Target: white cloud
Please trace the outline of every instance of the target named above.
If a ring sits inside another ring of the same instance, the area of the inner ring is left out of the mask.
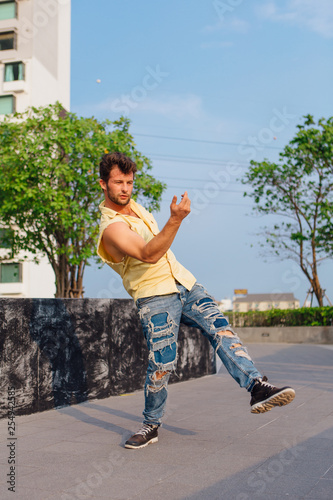
[[[212,41],[210,42],[204,42],[200,44],[200,48],[205,49],[215,49],[226,48],[230,47],[234,45],[233,42],[229,41]]]
[[[232,16],[228,16],[224,19],[220,19],[214,24],[210,25],[206,25],[202,30],[203,33],[211,33],[222,30],[226,32],[247,33],[249,30],[250,24],[242,19]]]
[[[239,18],[233,17],[235,18],[232,18],[229,25],[232,30],[233,31],[239,33],[247,33],[249,30],[250,24],[247,22]]]
[[[194,94],[183,94],[185,95],[160,93],[151,96],[148,90],[140,88],[142,92],[139,94],[136,90],[140,87],[133,87],[132,92],[116,95],[112,95],[102,101],[95,103],[87,103],[80,105],[79,113],[83,116],[95,116],[100,119],[106,115],[111,119],[117,119],[120,115],[127,116],[131,119],[139,114],[159,119],[159,118],[177,121],[191,122],[203,119],[206,115],[201,97]]]
[[[121,96],[117,98],[113,96],[96,104],[88,104],[81,106],[79,112],[85,116],[89,116],[93,115],[100,119],[104,119],[105,116],[112,120],[116,119],[121,115],[128,116],[133,123],[137,123],[162,124],[166,127],[170,127],[174,129],[180,128],[189,132],[192,130],[199,131],[206,135],[208,131],[213,140],[218,140],[222,137],[230,136],[231,133],[239,133],[239,123],[231,123],[230,119],[226,120],[214,111],[207,109],[201,97],[195,94],[186,94],[182,95],[178,94],[169,95],[160,93],[162,94],[151,96],[147,95],[145,99],[126,109],[125,101],[121,101]],[[126,103],[130,103],[127,98]]]
[[[333,4],[332,0],[286,0],[283,8],[280,1],[278,6],[276,1],[271,1],[257,8],[258,15],[263,18],[278,22],[284,22],[305,27],[317,33],[326,38],[333,38]]]
[[[256,7],[256,11],[259,16],[265,18],[272,18],[277,12],[277,8],[274,2],[272,1],[271,1],[264,4],[261,4]]]
[[[202,108],[202,101],[200,97],[196,95],[190,94],[191,95],[179,96],[176,95],[157,98],[147,98],[138,104],[137,110],[141,112],[148,112],[170,118],[183,119],[189,118],[198,119],[201,115],[203,111]]]

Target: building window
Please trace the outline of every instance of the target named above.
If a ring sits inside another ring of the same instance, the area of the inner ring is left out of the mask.
[[[21,264],[17,263],[1,263],[0,266],[0,283],[18,283],[22,282],[22,268]]]
[[[14,1],[1,1],[0,6],[0,20],[3,20],[16,18],[16,2]]]
[[[6,32],[0,33],[0,51],[9,50],[16,48],[16,40],[15,33],[16,32],[12,31],[10,32]]]
[[[0,115],[4,115],[11,114],[15,112],[15,97],[12,95],[2,95],[4,96],[0,96]]]
[[[12,229],[4,228],[0,228],[0,248],[8,249],[12,248],[13,238],[14,232]]]
[[[12,62],[14,63],[9,63],[5,64],[5,68],[4,79],[5,82],[10,82],[18,80],[24,80],[25,75],[24,74],[24,64],[21,62]]]

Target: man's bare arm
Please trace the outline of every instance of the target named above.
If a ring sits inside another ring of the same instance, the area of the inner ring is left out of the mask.
[[[118,262],[127,255],[135,258],[141,261],[154,264],[165,254],[170,247],[184,218],[190,213],[190,201],[186,191],[177,206],[177,197],[174,195],[170,208],[170,217],[162,230],[147,243],[142,237],[130,229],[125,223],[121,222],[112,224],[106,228],[103,234],[103,244],[106,251]]]

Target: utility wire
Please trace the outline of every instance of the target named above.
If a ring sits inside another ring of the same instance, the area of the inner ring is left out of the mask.
[[[202,191],[205,189],[196,187],[190,186],[179,185],[177,186],[167,185],[167,188],[180,189],[193,190],[198,191]],[[243,194],[243,191],[235,190],[231,190],[226,187],[226,189],[219,189],[216,191],[230,193],[234,193]]]
[[[233,206],[249,208],[253,208],[253,205],[245,204],[228,203],[224,203],[212,202],[208,200],[207,199],[207,205],[201,209],[203,210],[207,208],[207,207],[211,205],[226,206]],[[163,203],[168,203],[170,206],[170,202],[166,200],[163,200],[159,203],[165,204]],[[195,205],[193,203],[194,207],[195,209]]]
[[[174,155],[170,155],[153,153],[151,154],[147,154],[148,157],[156,157],[159,159],[164,160],[166,159],[170,161],[191,161],[196,162],[200,161],[201,162],[203,161],[207,163],[213,163],[230,165],[249,166],[249,162],[244,162],[229,160],[213,159],[197,157],[186,157]]]
[[[214,179],[207,179],[199,178],[201,179],[191,178],[182,178],[174,177],[162,176],[158,176],[159,180],[162,179],[168,180],[183,181],[192,181],[208,183],[209,182],[214,182]],[[240,185],[240,183],[236,181],[227,180],[226,184],[235,184]]]
[[[167,158],[158,158],[153,162],[166,162],[171,163],[169,162],[178,163],[189,163],[193,166],[200,166],[201,168],[208,167],[213,167],[226,168],[229,166],[238,167],[244,169],[245,169],[250,165],[248,164],[242,164],[237,162],[233,162],[229,161],[224,163],[222,162],[217,163],[209,162],[209,160],[196,160],[183,158],[182,160],[179,160],[171,158],[172,159],[165,157]],[[154,158],[154,155],[149,157]]]
[[[163,136],[153,135],[138,133],[133,132],[133,135],[144,137],[163,139],[181,141],[183,141],[199,143],[214,144],[232,146],[238,146],[242,143],[227,142],[219,141],[204,140],[200,139],[182,138],[178,137]],[[282,150],[284,149],[272,146],[259,146],[263,149],[267,149]]]

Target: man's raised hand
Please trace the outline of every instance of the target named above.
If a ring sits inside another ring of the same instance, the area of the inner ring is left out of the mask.
[[[173,198],[170,206],[171,218],[174,219],[178,220],[180,223],[190,212],[190,205],[191,203],[189,198],[188,197],[187,191],[185,191],[183,195],[180,197],[182,198],[178,205],[177,204],[177,196],[174,196]]]

